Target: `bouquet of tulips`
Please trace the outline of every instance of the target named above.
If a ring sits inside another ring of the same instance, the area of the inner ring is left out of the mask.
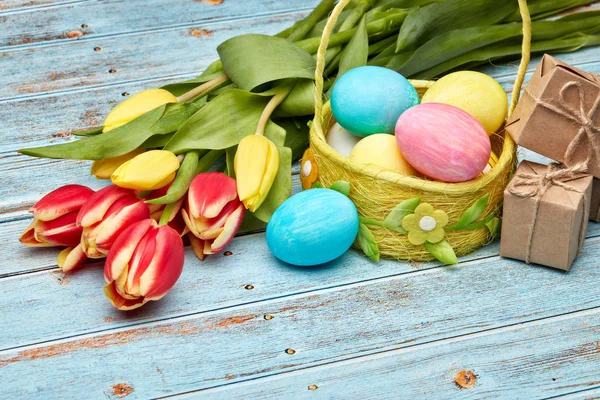
[[[106,117],[103,126],[74,134],[82,138],[58,145],[19,150],[24,154],[38,157],[92,160],[91,173],[99,179],[111,179],[111,185],[97,192],[83,186],[67,185],[47,195],[31,209],[35,220],[20,239],[23,244],[34,246],[64,246],[57,264],[67,272],[88,259],[105,258],[106,297],[119,309],[133,309],[162,296],[175,284],[183,265],[183,238],[189,241],[199,259],[222,250],[234,236],[245,218],[267,222],[277,207],[292,194],[292,162],[301,156],[308,143],[308,124],[313,115],[315,60],[322,32],[336,0],[323,0],[307,17],[275,36],[250,34],[231,38],[218,47],[219,58],[197,78],[139,92],[115,107]],[[516,1],[476,0],[355,0],[343,13],[334,30],[326,56],[327,89],[347,70],[367,64],[393,68],[407,77],[430,79],[459,67],[472,66],[494,59],[516,56],[521,52],[518,6]],[[533,21],[533,52],[572,51],[581,47],[600,44],[600,11],[590,11],[549,21]],[[529,0],[532,19],[537,20],[590,1],[585,0]]]

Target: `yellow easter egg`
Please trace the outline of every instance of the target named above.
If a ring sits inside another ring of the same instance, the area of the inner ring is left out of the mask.
[[[355,145],[350,154],[349,159],[354,162],[364,165],[374,166],[403,173],[407,175],[421,176],[404,158],[397,145],[396,140],[394,135],[386,134],[373,134],[362,139]]]
[[[445,76],[438,80],[425,94],[422,99],[422,103],[435,102],[453,105],[467,112],[477,119],[483,126],[488,134],[493,134],[501,127],[506,118],[508,110],[508,100],[506,92],[496,80],[485,74],[473,71],[458,71]]]

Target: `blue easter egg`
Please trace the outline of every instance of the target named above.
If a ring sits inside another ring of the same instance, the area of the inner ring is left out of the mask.
[[[358,136],[366,136],[378,133],[385,133],[394,134],[395,124],[402,113],[409,108],[420,103],[418,94],[414,87],[400,74],[390,69],[374,66],[365,66],[353,69],[345,73],[338,79],[333,88],[330,99],[333,114],[338,123],[345,129]]]
[[[334,190],[318,188],[301,192],[291,197],[281,204],[271,217],[266,230],[266,241],[271,252],[278,258],[287,263],[299,266],[312,266],[321,264],[334,260],[343,254],[350,248],[356,237],[359,225],[358,213],[354,204],[348,197]]]

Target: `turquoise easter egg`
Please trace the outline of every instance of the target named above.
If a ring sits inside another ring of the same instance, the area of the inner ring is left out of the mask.
[[[342,75],[336,82],[333,88],[330,99],[333,114],[338,123],[345,129],[358,136],[366,136],[378,133],[386,133],[393,134],[396,122],[402,113],[406,110],[420,102],[416,89],[401,74],[386,68],[374,66],[365,66],[353,69]]]
[[[321,264],[334,260],[343,254],[350,248],[356,237],[359,225],[358,213],[352,201],[344,195],[334,190],[318,188],[301,192],[287,199],[273,214],[267,226],[266,235],[267,244],[271,252],[278,258],[287,263],[299,266],[312,266]]]

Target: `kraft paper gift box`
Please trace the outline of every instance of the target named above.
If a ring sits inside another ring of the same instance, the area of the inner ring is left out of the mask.
[[[590,174],[566,172],[557,165],[551,167],[523,160],[504,193],[504,199],[500,254],[501,256],[552,267],[568,271],[580,250],[587,229],[593,178]]]
[[[527,86],[514,112],[507,123],[506,130],[519,145],[571,167],[579,163],[586,164],[582,169],[600,179],[600,79],[594,75],[575,68],[549,55],[544,56]]]
[[[596,222],[600,222],[600,179],[594,177],[592,192],[592,198],[591,202],[590,215],[589,219]]]

